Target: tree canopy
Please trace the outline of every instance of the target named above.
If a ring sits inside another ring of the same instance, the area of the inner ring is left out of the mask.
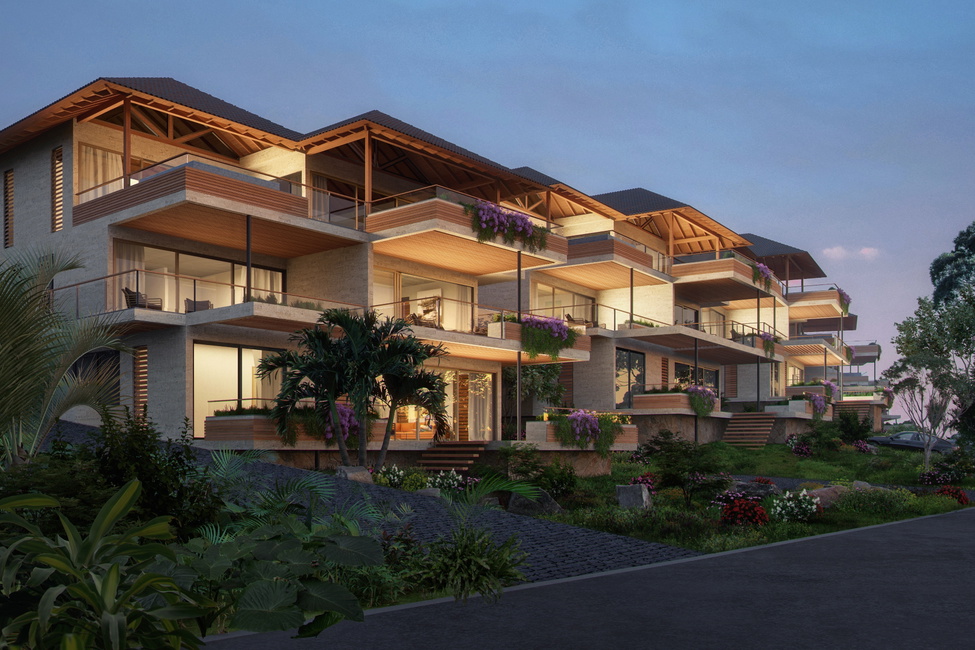
[[[930,267],[931,282],[934,286],[933,301],[936,305],[944,304],[957,298],[964,287],[975,285],[975,221],[955,237],[953,250],[942,254],[933,261]]]

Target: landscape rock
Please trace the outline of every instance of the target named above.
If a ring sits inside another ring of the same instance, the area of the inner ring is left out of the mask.
[[[867,482],[861,481],[855,481],[851,484],[853,488],[863,490],[872,489],[874,486]]]
[[[510,513],[531,516],[535,516],[545,514],[554,514],[562,512],[562,508],[548,493],[543,490],[539,490],[539,495],[536,500],[532,500],[515,493],[512,493],[508,503],[507,511]]]
[[[737,481],[728,489],[730,491],[743,493],[747,497],[754,497],[760,499],[770,495],[777,495],[782,494],[782,490],[778,486],[761,483],[757,483],[749,481]]]
[[[819,498],[819,505],[825,508],[829,507],[844,494],[850,490],[846,487],[837,485],[822,488],[815,490],[807,491],[807,495]]]
[[[336,469],[336,478],[345,479],[362,483],[373,484],[372,476],[366,467],[360,466],[338,466]]]
[[[616,493],[619,506],[625,509],[636,508],[649,509],[652,505],[651,497],[646,484],[637,484],[633,485],[616,485]]]
[[[427,496],[431,497],[440,498],[441,496],[441,490],[438,488],[421,488],[423,489],[416,490],[415,494],[423,496]]]

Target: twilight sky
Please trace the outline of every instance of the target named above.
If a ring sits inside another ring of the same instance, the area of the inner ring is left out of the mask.
[[[914,311],[916,297],[931,293],[927,267],[975,217],[975,79],[975,3],[967,1],[717,2],[670,0],[467,2],[463,0],[340,1],[171,0],[163,4],[93,0],[9,3],[0,32],[0,129],[100,76],[171,76],[298,131],[307,131],[376,108],[502,163],[532,166],[590,194],[640,186],[686,202],[738,232],[752,232],[809,250],[834,281],[850,293],[860,326],[847,342],[879,341],[884,348],[881,370],[893,360],[894,323]]]

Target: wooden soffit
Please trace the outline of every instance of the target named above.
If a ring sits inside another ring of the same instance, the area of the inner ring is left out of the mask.
[[[598,261],[584,264],[570,264],[540,269],[533,273],[560,279],[597,291],[630,287],[630,271],[631,267],[615,261]],[[633,268],[633,286],[638,287],[668,284],[664,280]]]

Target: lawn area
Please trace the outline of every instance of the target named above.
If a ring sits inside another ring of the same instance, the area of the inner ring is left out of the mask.
[[[955,499],[934,494],[936,486],[920,486],[918,480],[922,459],[919,453],[881,449],[877,454],[859,453],[849,447],[833,451],[817,451],[813,458],[796,457],[787,445],[769,445],[757,451],[732,447],[722,443],[714,443],[697,448],[707,460],[708,472],[726,472],[739,475],[809,479],[809,488],[822,487],[822,481],[848,486],[854,481],[911,487],[888,490],[850,490],[829,507],[815,509],[808,518],[776,509],[776,496],[755,500],[770,517],[763,525],[730,525],[722,520],[723,504],[715,505],[714,500],[727,502],[728,498],[719,496],[723,489],[694,489],[692,483],[682,483],[672,477],[662,479],[672,468],[662,456],[650,456],[643,462],[632,462],[629,454],[617,454],[613,459],[611,475],[579,478],[574,488],[558,500],[566,511],[546,518],[556,521],[706,552],[715,552],[826,533],[950,511],[963,507]],[[653,508],[624,510],[617,505],[615,486],[627,484],[648,471],[656,475]],[[971,488],[975,483],[970,475],[955,484]]]

